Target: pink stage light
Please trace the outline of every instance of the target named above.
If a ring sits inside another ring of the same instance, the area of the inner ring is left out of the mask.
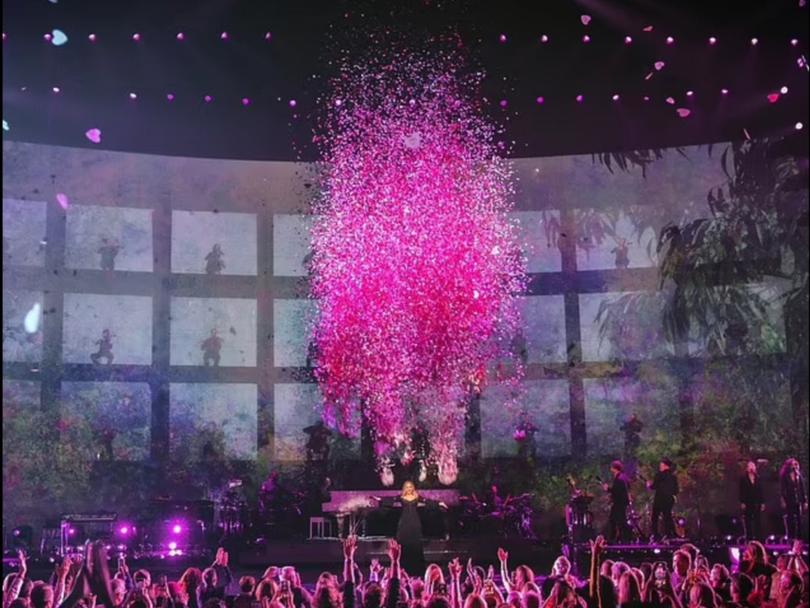
[[[178,32],[176,35],[176,39],[179,41],[181,41],[185,40],[185,34],[182,32]]]
[[[591,41],[591,37],[587,34],[582,37],[582,42],[587,44],[588,43]]]
[[[717,39],[715,36],[711,36],[708,40],[709,44],[713,46],[714,45],[717,43]]]
[[[174,524],[171,529],[172,533],[176,535],[182,533],[183,529],[182,525],[180,524]]]
[[[168,543],[168,546],[171,551],[175,551],[176,550],[178,545],[177,544],[177,543],[173,541]]]
[[[540,105],[544,103],[544,101],[545,101],[543,96],[538,96],[536,99],[536,103]]]
[[[501,44],[506,43],[508,39],[506,35],[506,34],[500,34],[499,37],[499,41]]]
[[[619,101],[620,100],[620,96],[619,94],[615,94],[612,96],[612,100],[615,102]]]
[[[92,33],[88,35],[88,40],[91,42],[96,42],[97,38],[96,34]]]
[[[575,99],[577,103],[581,103],[584,101],[584,97],[582,94],[578,94]]]
[[[670,36],[669,35],[666,39],[666,44],[669,45],[673,45],[675,41],[674,37]]]
[[[542,34],[540,38],[541,43],[545,43],[544,44],[549,42],[549,36],[546,34]]]
[[[624,41],[625,44],[628,45],[632,44],[633,40],[631,36],[627,35],[629,36],[625,36]]]
[[[227,32],[225,31],[223,31],[220,35],[220,39],[224,41],[229,39],[229,36]]]
[[[139,42],[141,39],[141,34],[139,33],[134,33],[132,36],[132,40],[136,42]]]

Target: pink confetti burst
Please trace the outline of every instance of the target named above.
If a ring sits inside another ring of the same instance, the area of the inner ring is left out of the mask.
[[[659,61],[654,62],[654,67],[656,71],[661,71],[665,66],[666,65],[664,61]]]
[[[691,110],[687,108],[679,108],[676,110],[679,117],[684,118],[688,117],[691,113]]]
[[[97,144],[101,143],[101,130],[97,128],[90,128],[85,134],[86,138],[93,143]]]
[[[580,16],[580,19],[581,23],[585,26],[589,25],[592,19],[590,15],[584,14]]]
[[[507,162],[497,154],[497,128],[484,118],[478,103],[480,76],[461,76],[462,57],[452,50],[441,53],[376,48],[360,61],[347,62],[332,84],[317,131],[325,168],[321,191],[313,205],[311,294],[318,308],[312,336],[317,347],[315,374],[324,400],[324,421],[346,432],[357,433],[360,411],[369,422],[381,472],[390,469],[393,458],[408,458],[414,433],[421,429],[429,436],[430,460],[438,469],[441,483],[451,483],[457,475],[456,457],[464,427],[465,400],[472,383],[492,361],[507,360],[510,340],[519,323],[516,297],[526,289],[525,261],[518,245],[516,227],[507,217],[513,206],[512,172]],[[352,99],[338,111],[336,99]],[[511,379],[520,376],[516,362]]]
[[[66,194],[62,193],[56,193],[56,199],[58,203],[63,210],[67,210],[69,207],[69,198]]]
[[[780,93],[778,93],[774,92],[767,95],[767,99],[769,103],[773,104],[777,102],[780,98]]]

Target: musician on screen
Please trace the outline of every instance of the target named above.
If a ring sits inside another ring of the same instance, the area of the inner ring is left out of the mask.
[[[418,507],[423,506],[448,509],[445,503],[422,498],[417,491],[415,485],[412,481],[407,481],[403,484],[401,493],[398,498],[387,501],[382,501],[382,505],[388,507],[397,507],[401,508],[396,538],[401,547],[401,564],[403,569],[409,573],[420,573],[425,569],[422,535],[422,525]]]

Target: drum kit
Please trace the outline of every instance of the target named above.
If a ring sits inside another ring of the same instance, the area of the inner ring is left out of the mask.
[[[525,493],[518,496],[509,496],[503,499],[498,498],[494,504],[479,500],[474,494],[468,497],[460,497],[462,508],[458,524],[461,530],[473,530],[480,531],[481,527],[496,535],[505,537],[516,536],[524,538],[535,538],[533,524],[535,512],[532,506],[532,493]]]

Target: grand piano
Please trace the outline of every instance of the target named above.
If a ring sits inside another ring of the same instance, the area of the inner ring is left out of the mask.
[[[361,536],[382,536],[391,537],[395,535],[399,514],[397,509],[381,509],[374,498],[389,499],[399,497],[402,492],[397,489],[390,490],[339,490],[331,491],[329,501],[322,504],[322,509],[325,514],[332,514],[336,517],[338,533],[341,537],[353,532]],[[422,516],[424,537],[442,538],[447,534],[449,529],[441,512],[435,513],[426,511]],[[419,494],[423,498],[445,503],[451,508],[461,504],[459,490],[449,489],[420,489]]]

